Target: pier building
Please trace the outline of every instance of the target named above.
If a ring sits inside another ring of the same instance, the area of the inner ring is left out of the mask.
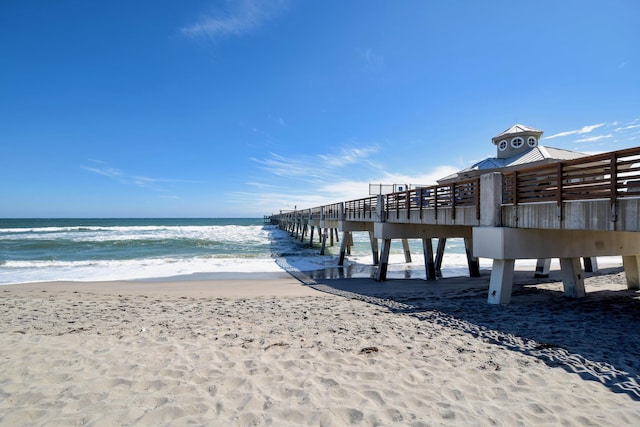
[[[437,185],[411,189],[307,209],[271,215],[271,221],[303,240],[308,233],[312,242],[317,228],[322,251],[342,232],[339,264],[348,255],[352,232],[361,231],[369,233],[377,280],[385,281],[391,241],[398,238],[403,241],[406,259],[410,262],[407,239],[422,239],[427,281],[436,279],[444,248],[444,238],[462,238],[465,244],[470,276],[479,276],[478,258],[493,259],[488,297],[490,304],[505,304],[510,302],[515,259],[549,260],[559,258],[565,295],[578,298],[585,295],[584,276],[580,259],[601,256],[622,256],[628,288],[640,290],[640,147],[589,156],[584,154],[541,146],[539,142],[543,132],[523,125],[516,125],[492,138],[498,154],[439,181]],[[438,249],[433,253],[432,239],[438,239]]]

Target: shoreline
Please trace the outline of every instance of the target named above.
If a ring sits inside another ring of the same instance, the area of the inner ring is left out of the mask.
[[[16,294],[25,293],[55,293],[59,292],[104,295],[148,295],[174,297],[179,296],[197,298],[211,297],[228,298],[242,298],[272,296],[287,296],[292,297],[317,295],[317,291],[302,285],[299,281],[287,274],[281,274],[276,277],[272,275],[262,278],[221,277],[216,279],[200,279],[182,280],[176,279],[160,279],[102,281],[81,282],[73,281],[37,282],[0,286],[0,292]]]

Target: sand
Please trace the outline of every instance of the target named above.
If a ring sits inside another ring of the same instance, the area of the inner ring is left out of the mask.
[[[48,283],[0,287],[0,426],[233,425],[315,425],[328,426],[357,425],[536,425],[603,426],[640,425],[640,292],[626,289],[623,272],[615,269],[587,278],[587,297],[577,301],[563,296],[561,284],[553,276],[545,281],[518,274],[510,306],[487,305],[488,273],[480,278],[444,279],[432,284],[421,280],[396,280],[380,283],[367,279],[315,279],[310,287],[288,277],[259,280],[230,280],[88,283]]]

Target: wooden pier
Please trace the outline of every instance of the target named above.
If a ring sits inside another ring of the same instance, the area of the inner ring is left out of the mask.
[[[307,235],[312,243],[316,230],[323,254],[327,245],[338,241],[338,231],[342,232],[339,262],[341,266],[349,252],[352,231],[369,232],[377,280],[386,280],[390,246],[392,239],[401,239],[405,245],[405,257],[410,262],[407,239],[422,239],[427,280],[435,280],[442,261],[445,238],[464,238],[470,276],[479,275],[478,258],[493,259],[488,302],[494,304],[507,304],[510,300],[515,259],[538,259],[539,268],[544,272],[546,259],[560,258],[565,294],[574,297],[584,296],[584,278],[580,258],[591,259],[598,256],[622,256],[629,289],[640,289],[640,169],[640,146],[582,158],[508,172],[491,172],[472,179],[342,202],[301,210],[283,212],[269,216],[270,221],[303,241]],[[438,239],[438,248],[434,254],[432,248],[432,239]]]

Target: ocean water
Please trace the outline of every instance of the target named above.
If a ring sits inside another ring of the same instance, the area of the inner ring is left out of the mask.
[[[307,272],[315,272],[314,276],[370,277],[374,271],[369,240],[367,233],[353,233],[354,245],[344,267],[337,266],[340,243],[328,248],[324,256],[319,256],[319,244],[316,240],[311,247],[307,238],[303,243],[295,239],[289,233],[269,224],[264,224],[261,219],[0,219],[0,285],[33,282],[70,280],[78,281],[128,280],[160,279],[164,278],[199,279],[224,275],[268,274],[285,272],[284,267]],[[410,241],[413,263],[405,263],[401,243],[393,241],[388,278],[425,278],[421,241]],[[452,239],[447,242],[443,267],[443,276],[467,275],[466,260],[462,240]]]

